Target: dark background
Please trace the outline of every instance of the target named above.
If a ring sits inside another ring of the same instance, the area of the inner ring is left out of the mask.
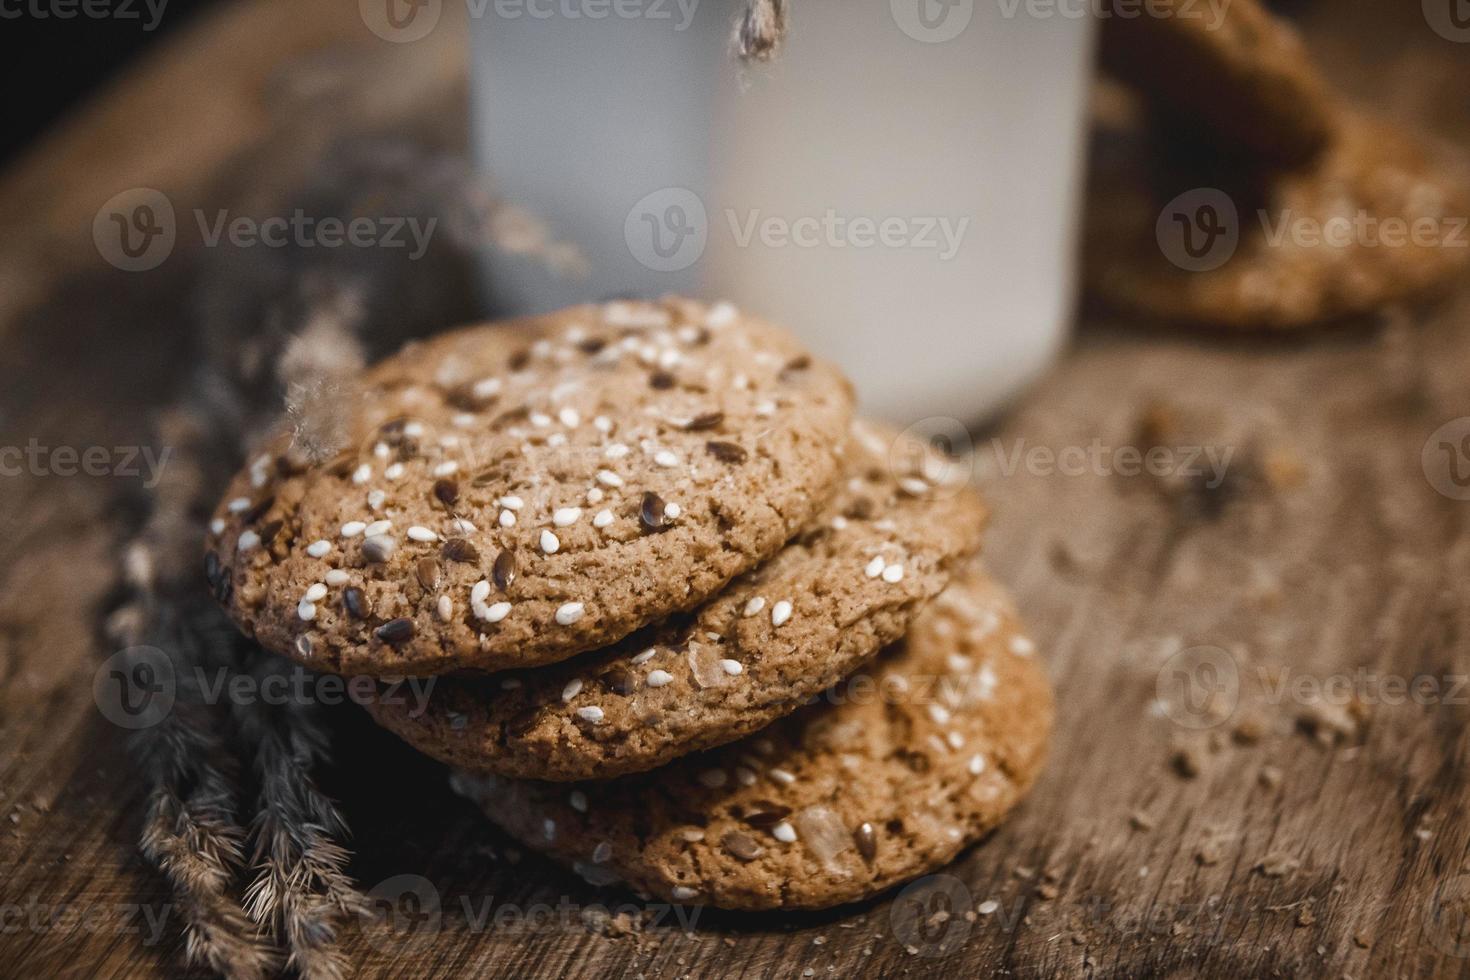
[[[0,82],[4,108],[3,123],[0,127],[0,167],[9,162],[53,122],[80,103],[95,88],[115,77],[146,46],[159,43],[221,0],[164,0],[156,29],[145,29],[152,17],[142,0],[0,0]],[[84,12],[88,5],[107,16],[89,16]]]

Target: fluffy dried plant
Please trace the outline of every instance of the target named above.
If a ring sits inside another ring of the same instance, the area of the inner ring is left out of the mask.
[[[346,837],[347,828],[333,802],[319,789],[311,773],[329,761],[329,740],[313,704],[293,701],[273,706],[245,702],[233,706],[240,737],[253,757],[258,790],[256,813],[251,829],[253,878],[244,898],[247,912],[288,954],[287,964],[307,980],[335,980],[345,975],[346,965],[335,942],[346,918],[367,911],[366,903],[345,872],[350,853],[337,841]],[[260,686],[271,676],[301,670],[273,657],[260,657],[249,668]],[[281,689],[296,690],[296,685],[281,685]]]
[[[784,39],[787,27],[787,0],[748,0],[746,7],[736,25],[734,45],[737,56],[743,61],[770,61],[777,55]]]

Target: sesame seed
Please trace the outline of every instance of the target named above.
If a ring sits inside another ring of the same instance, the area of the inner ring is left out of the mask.
[[[728,775],[724,770],[718,769],[711,769],[699,773],[697,778],[701,784],[709,788],[718,788],[724,786],[728,781]]]
[[[675,502],[668,502],[665,507],[665,519],[670,520],[678,518],[682,512],[680,505]]]
[[[795,782],[796,778],[795,775],[786,770],[778,768],[772,768],[768,773],[771,779],[782,785],[789,785]]]
[[[935,723],[941,725],[948,724],[951,718],[949,711],[941,705],[935,704],[930,704],[927,709],[930,717]]]
[[[394,539],[386,535],[375,535],[365,538],[362,548],[363,557],[370,562],[379,563],[386,562],[393,554],[396,549],[396,543]]]
[[[238,497],[231,500],[227,505],[227,510],[231,513],[241,513],[250,508],[251,503],[250,499],[246,497]]]
[[[550,425],[552,421],[551,417],[541,412],[533,412],[529,414],[528,418],[532,425],[539,427],[545,427]]]
[[[384,477],[391,481],[395,481],[403,476],[405,468],[401,462],[394,462],[384,469]]]
[[[655,647],[650,647],[631,658],[631,663],[635,665],[641,665],[654,657],[657,651]]]
[[[595,505],[601,502],[604,498],[604,494],[601,488],[594,486],[587,491],[585,499],[588,505]]]
[[[404,424],[402,431],[404,435],[414,438],[421,436],[424,432],[424,428],[422,423],[417,421],[411,421]]]
[[[882,572],[882,578],[884,582],[892,584],[897,583],[903,578],[903,566],[900,564],[890,564],[885,567]]]
[[[985,767],[985,760],[982,754],[975,754],[970,759],[967,767],[970,774],[979,776]]]
[[[667,468],[675,467],[679,465],[679,459],[672,451],[666,450],[661,450],[654,454],[654,462],[659,466]]]
[[[593,519],[593,526],[600,529],[608,526],[614,521],[614,516],[610,509],[603,509],[596,514]]]
[[[577,714],[579,718],[590,723],[596,724],[601,722],[604,716],[604,712],[602,708],[595,705],[589,705],[577,709]]]
[[[582,813],[588,812],[588,802],[585,793],[579,790],[573,790],[569,795],[568,801],[571,807],[575,810]]]
[[[472,394],[479,399],[486,399],[495,396],[501,391],[502,383],[501,378],[491,377],[475,382],[472,388]]]
[[[211,520],[209,527],[212,533],[216,535],[222,533],[227,523],[221,518],[215,518]]]
[[[797,839],[797,835],[795,830],[790,823],[783,821],[773,827],[771,833],[778,840],[784,843],[794,843]]]
[[[556,833],[556,824],[553,819],[547,818],[543,820],[543,831],[544,835],[547,840],[554,840]]]
[[[759,403],[755,408],[755,414],[759,417],[764,418],[768,418],[774,415],[776,411],[776,405],[773,401],[767,400]]]
[[[475,533],[477,529],[474,524],[467,520],[462,518],[455,518],[451,523],[451,529],[458,534],[465,535]]]
[[[372,476],[372,469],[369,463],[363,463],[356,468],[352,474],[351,479],[355,485],[360,485],[369,481]]]
[[[608,459],[618,459],[627,455],[631,451],[627,445],[620,443],[615,443],[606,447],[604,454]]]
[[[865,566],[865,575],[869,578],[875,578],[882,574],[886,564],[882,556],[876,556]]]
[[[686,886],[675,886],[671,891],[671,897],[676,901],[686,901],[694,899],[699,894],[697,890]]]
[[[497,504],[501,507],[508,510],[517,511],[521,509],[524,505],[524,501],[521,497],[514,495],[507,495],[499,498]]]
[[[473,426],[476,421],[476,416],[470,413],[462,412],[454,414],[451,419],[452,424],[458,427],[465,428]]]
[[[376,511],[380,509],[386,500],[386,492],[380,489],[374,489],[368,493],[367,498],[368,505],[371,510]]]
[[[392,521],[384,519],[369,523],[364,530],[365,537],[372,537],[385,534],[392,529]]]
[[[342,569],[330,569],[324,576],[325,583],[331,586],[336,586],[345,584],[350,580],[350,576],[348,572]]]
[[[594,427],[604,434],[610,433],[612,429],[612,422],[605,416],[596,416],[593,421]]]
[[[991,915],[999,909],[999,904],[996,900],[990,899],[983,901],[977,906],[976,911],[981,915]]]
[[[490,593],[491,589],[489,581],[483,579],[473,584],[470,594],[470,601],[472,605],[477,605],[483,603]]]
[[[552,448],[559,448],[567,444],[567,437],[562,433],[554,433],[547,438],[547,445]]]
[[[734,305],[726,301],[721,301],[712,306],[705,316],[705,324],[710,327],[715,328],[726,326],[735,321],[738,316],[738,311]]]
[[[355,537],[363,533],[367,525],[361,521],[350,521],[342,525],[340,529],[340,533],[342,537],[347,538]]]
[[[582,512],[580,508],[576,507],[565,507],[555,511],[553,515],[553,525],[560,527],[565,527],[574,524],[580,517]]]
[[[439,477],[447,476],[457,472],[459,465],[457,461],[449,460],[440,463],[433,468],[432,472],[434,476]]]
[[[546,555],[554,554],[560,549],[560,542],[557,536],[548,529],[543,529],[540,534],[539,541],[539,547]]]
[[[598,864],[606,862],[610,857],[612,852],[612,848],[609,842],[603,841],[597,844],[592,853],[592,862]]]
[[[661,669],[655,669],[649,673],[646,683],[648,687],[657,688],[664,686],[672,682],[673,676],[669,673]]]
[[[563,407],[558,414],[558,418],[563,425],[569,428],[574,428],[580,425],[581,420],[579,414],[573,409],[569,407]]]
[[[320,583],[314,583],[305,591],[304,598],[309,602],[316,602],[326,597],[328,590],[326,584]]]
[[[439,595],[436,606],[436,612],[440,620],[447,622],[452,619],[454,609],[453,602],[448,595]]]
[[[514,512],[510,510],[502,510],[499,515],[498,522],[502,528],[508,528],[516,525],[516,516]]]
[[[408,527],[407,536],[414,541],[425,542],[433,542],[438,539],[438,535],[432,530],[418,525]]]
[[[511,603],[506,601],[500,601],[483,608],[476,608],[475,613],[481,619],[490,623],[496,623],[506,618],[512,609]]]
[[[1035,651],[1034,643],[1027,637],[1020,635],[1016,635],[1011,638],[1008,644],[1008,647],[1011,653],[1018,656],[1029,656]]]
[[[722,659],[719,664],[726,674],[736,676],[742,673],[743,669],[743,665],[738,661],[731,659]]]
[[[603,469],[596,474],[596,478],[598,482],[607,487],[613,488],[622,487],[624,483],[623,479],[617,474],[609,470]]]
[[[302,599],[298,604],[297,609],[297,614],[300,619],[306,621],[314,620],[317,612],[316,605],[306,599]]]
[[[927,483],[922,480],[915,477],[906,477],[898,480],[900,488],[906,493],[912,496],[921,496],[927,493],[930,489]]]
[[[779,627],[786,623],[790,618],[793,610],[792,603],[786,600],[780,600],[773,606],[771,614],[771,619],[773,626]]]
[[[757,614],[766,606],[766,599],[761,596],[756,596],[747,601],[743,610],[743,615],[749,617]]]
[[[574,678],[565,685],[561,695],[563,701],[568,702],[577,696],[583,688],[584,684],[583,680],[579,678]]]
[[[252,550],[260,544],[260,537],[258,533],[252,530],[247,530],[241,533],[237,541],[237,548],[239,552],[244,552]]]
[[[312,555],[313,558],[319,558],[327,552],[332,550],[332,542],[322,538],[322,541],[314,541],[306,547],[306,554]]]
[[[744,767],[737,767],[735,770],[735,775],[738,782],[743,786],[751,786],[755,784],[757,780],[757,776],[755,772],[748,768]]]
[[[945,740],[952,749],[957,750],[963,746],[964,742],[963,736],[959,732],[951,730],[945,734]]]
[[[559,607],[555,614],[555,620],[559,625],[568,626],[580,620],[584,614],[585,610],[584,604],[580,602],[568,602]]]

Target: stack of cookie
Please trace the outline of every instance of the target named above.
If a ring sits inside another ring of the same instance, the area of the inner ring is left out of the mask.
[[[381,678],[433,676],[428,706],[387,698],[369,706],[374,719],[425,753],[457,767],[455,785],[508,832],[603,884],[621,879],[649,896],[734,908],[819,908],[859,898],[944,863],[995,824],[1026,790],[1042,762],[1052,714],[1048,686],[1005,596],[976,564],[985,508],[925,447],[898,447],[893,432],[853,420],[853,396],[844,378],[781,331],[724,305],[674,299],[574,308],[544,317],[459,331],[411,346],[368,371],[344,413],[355,438],[331,460],[304,460],[284,428],[236,480],[214,520],[206,565],[212,589],[240,626],[265,646],[316,670]]]

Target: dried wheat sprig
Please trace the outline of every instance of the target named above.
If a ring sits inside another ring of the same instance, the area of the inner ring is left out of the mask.
[[[201,639],[179,605],[155,596],[156,638],[165,649],[174,650],[175,706],[159,723],[136,731],[129,746],[150,788],[140,848],[145,858],[157,867],[169,883],[182,917],[186,962],[206,966],[227,977],[246,979],[262,977],[276,966],[276,956],[243,912],[231,891],[243,864],[244,831],[236,820],[237,800],[232,760],[225,751],[218,725],[220,714],[202,703],[192,668],[213,659],[202,652]]]
[[[337,980],[345,974],[345,961],[335,943],[341,926],[347,917],[366,911],[366,902],[345,872],[350,855],[336,840],[348,831],[334,803],[318,788],[311,771],[329,761],[329,739],[319,720],[316,705],[295,702],[271,707],[245,702],[234,707],[241,740],[252,750],[258,787],[257,814],[252,824],[254,877],[245,894],[245,908],[253,920],[267,930],[288,953],[288,965],[308,980]],[[301,670],[262,654],[250,670],[258,681],[284,670]]]

